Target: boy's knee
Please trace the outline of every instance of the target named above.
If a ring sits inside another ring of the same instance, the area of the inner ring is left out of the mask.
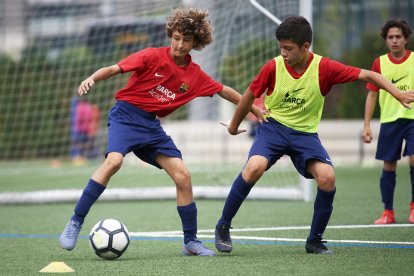
[[[242,176],[244,181],[248,183],[253,184],[257,182],[263,174],[265,170],[259,166],[247,166],[242,172]]]
[[[187,169],[183,168],[174,172],[174,173],[172,176],[173,179],[177,186],[178,185],[184,185],[184,186],[189,183],[191,183],[191,175],[189,171]]]
[[[324,191],[331,191],[335,189],[335,181],[336,179],[335,174],[325,174],[320,176],[316,179],[315,179],[317,183],[319,188]]]
[[[121,167],[123,162],[123,160],[122,156],[114,155],[108,155],[104,163],[107,170],[112,172],[114,173],[118,171]]]

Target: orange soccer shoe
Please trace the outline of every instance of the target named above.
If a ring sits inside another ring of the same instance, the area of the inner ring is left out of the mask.
[[[414,224],[414,202],[411,202],[410,207],[409,223]]]
[[[380,218],[374,221],[374,224],[390,224],[395,223],[395,218],[394,211],[392,210],[384,210],[384,211]]]

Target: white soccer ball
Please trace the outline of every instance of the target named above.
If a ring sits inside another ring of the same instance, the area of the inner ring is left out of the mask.
[[[100,257],[104,259],[112,260],[118,258],[125,252],[128,247],[130,240],[128,231],[125,225],[119,221],[115,219],[104,219],[95,224],[92,229],[89,236],[90,245],[96,254]]]

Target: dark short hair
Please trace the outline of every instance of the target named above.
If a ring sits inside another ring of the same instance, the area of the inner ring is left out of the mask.
[[[391,18],[391,19],[387,21],[384,25],[381,30],[381,36],[384,40],[387,38],[388,30],[394,27],[401,29],[402,33],[407,40],[410,36],[412,32],[409,25],[408,24],[404,19],[398,18]]]
[[[300,46],[307,42],[312,43],[312,29],[310,24],[304,17],[300,16],[292,16],[284,20],[278,27],[275,34],[278,41],[283,40],[291,40]]]

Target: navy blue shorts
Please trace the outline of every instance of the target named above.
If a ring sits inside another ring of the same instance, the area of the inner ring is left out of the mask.
[[[116,152],[120,153],[124,156],[131,151],[139,158],[144,161],[159,168],[162,168],[154,160],[158,154],[163,154],[167,156],[182,158],[181,152],[177,148],[170,136],[167,135],[161,126],[159,121],[154,114],[144,111],[133,105],[127,102],[122,101],[118,101],[114,107],[110,110],[108,117],[108,141],[106,155],[111,152]]]
[[[329,155],[321,143],[317,133],[310,133],[298,131],[285,126],[271,118],[267,121],[260,125],[257,132],[252,146],[249,153],[249,157],[256,155],[262,156],[268,159],[269,163],[267,169],[274,165],[283,155],[288,155],[291,159],[295,167],[300,174],[309,179],[313,179],[313,177],[306,169],[307,162],[312,159],[316,159],[322,162],[333,166]]]
[[[401,159],[401,154],[403,142],[405,139],[405,147],[403,152],[403,156],[407,156],[414,155],[414,120],[410,119],[400,119],[389,123],[381,123],[377,146],[376,159],[390,162],[394,162]]]

